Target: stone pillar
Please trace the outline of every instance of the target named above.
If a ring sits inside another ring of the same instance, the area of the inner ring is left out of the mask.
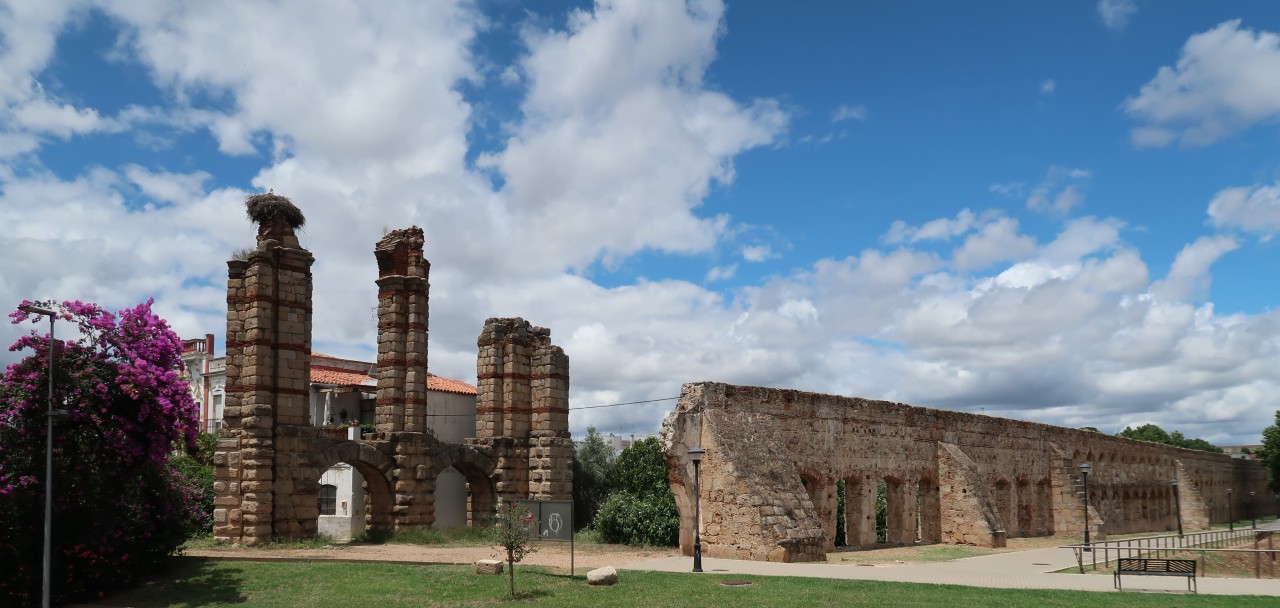
[[[215,454],[215,537],[221,542],[255,544],[270,541],[273,536],[295,534],[289,525],[277,530],[277,522],[296,522],[289,482],[276,483],[292,463],[289,458],[277,463],[277,453],[298,450],[291,437],[277,438],[277,425],[303,425],[309,422],[309,371],[311,344],[311,254],[301,247],[293,230],[303,223],[301,212],[282,196],[267,194],[251,196],[247,201],[250,216],[258,225],[257,248],[228,263],[227,383],[223,433]]]
[[[390,232],[375,246],[375,256],[379,267],[378,346],[378,393],[376,409],[376,422],[379,433],[411,432],[420,433],[426,430],[427,339],[428,333],[429,264],[423,257],[424,236],[421,228],[415,227]]]
[[[545,328],[534,328],[534,349],[532,361],[531,388],[532,405],[531,410],[529,493],[531,499],[564,500],[572,499],[572,470],[573,446],[568,427],[568,358],[563,349],[550,343],[550,331]]]
[[[878,481],[869,475],[846,479],[846,502],[845,506],[846,542],[848,546],[861,548],[872,547],[877,544],[876,531],[876,497]]]

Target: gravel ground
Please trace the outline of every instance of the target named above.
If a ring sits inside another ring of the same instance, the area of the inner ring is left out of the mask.
[[[362,544],[334,545],[322,548],[295,549],[243,548],[224,547],[186,550],[183,554],[190,556],[241,559],[261,559],[374,561],[414,563],[444,563],[469,564],[482,559],[504,559],[499,550],[491,547],[464,547],[403,544]],[[586,544],[575,545],[572,560],[574,570],[581,574],[587,570],[605,566],[614,566],[680,555],[676,548],[643,548],[607,545]],[[571,564],[570,547],[567,543],[544,543],[539,544],[536,552],[527,555],[520,564],[544,566],[557,571],[568,572]]]

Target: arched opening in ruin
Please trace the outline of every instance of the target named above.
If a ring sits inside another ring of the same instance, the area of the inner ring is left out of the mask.
[[[835,546],[839,548],[847,546],[848,542],[847,521],[847,513],[848,509],[847,505],[848,497],[847,491],[848,485],[845,479],[841,479],[836,482],[836,495],[837,499]]]
[[[488,525],[492,520],[497,503],[497,491],[494,483],[486,473],[474,464],[467,462],[455,462],[452,468],[458,472],[464,480],[466,525],[472,527]]]
[[[890,522],[889,511],[890,499],[889,497],[890,485],[888,478],[877,480],[875,490],[875,531],[877,543],[888,543],[890,538]]]
[[[431,528],[436,530],[468,527],[469,518],[468,513],[468,505],[469,499],[467,489],[468,484],[465,476],[454,467],[450,466],[442,470],[437,476],[434,488],[434,500],[435,518]]]
[[[360,460],[347,461],[343,460],[329,467],[316,479],[304,479],[296,482],[293,500],[296,513],[302,514],[314,512],[315,518],[299,517],[304,536],[319,535],[342,541],[356,539],[366,534],[386,534],[392,531],[392,511],[394,497],[390,483],[374,465]]]

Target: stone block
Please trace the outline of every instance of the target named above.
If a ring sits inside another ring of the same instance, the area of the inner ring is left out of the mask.
[[[475,562],[475,570],[476,574],[492,575],[504,573],[504,563],[498,560],[488,559],[483,559]]]
[[[610,586],[618,583],[618,574],[616,569],[610,565],[604,567],[595,569],[588,572],[587,577],[588,584],[594,586]]]

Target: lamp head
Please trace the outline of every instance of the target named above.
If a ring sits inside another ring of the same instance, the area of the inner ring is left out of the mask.
[[[34,314],[48,316],[52,318],[58,314],[51,310],[28,304],[28,305],[19,306],[19,310],[20,310],[29,314]]]
[[[1178,487],[1178,481],[1176,478],[1170,480],[1170,485],[1174,487]]]
[[[1091,469],[1090,463],[1085,462],[1078,465],[1078,469],[1084,474],[1088,474]]]
[[[702,448],[698,447],[694,447],[688,451],[688,454],[693,463],[698,464],[701,460],[705,452]]]

